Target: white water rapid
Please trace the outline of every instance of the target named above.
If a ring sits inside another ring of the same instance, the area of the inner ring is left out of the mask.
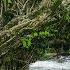
[[[29,66],[29,70],[70,70],[70,58],[67,57],[63,58],[61,57],[60,59],[56,60],[52,60],[40,61],[36,61],[35,63],[31,63]]]

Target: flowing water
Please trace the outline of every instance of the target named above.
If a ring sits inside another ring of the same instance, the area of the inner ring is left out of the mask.
[[[68,57],[61,57],[61,58],[54,60],[55,59],[43,61],[36,61],[35,63],[31,63],[29,66],[29,70],[70,70],[70,58]]]

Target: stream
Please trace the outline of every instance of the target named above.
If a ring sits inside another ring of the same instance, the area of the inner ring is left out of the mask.
[[[58,59],[52,59],[44,61],[36,61],[35,63],[31,63],[29,66],[29,70],[70,70],[70,57],[64,57],[62,56]]]

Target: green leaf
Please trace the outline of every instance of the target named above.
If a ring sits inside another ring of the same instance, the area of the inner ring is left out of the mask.
[[[29,39],[28,42],[28,47],[31,46],[31,39]]]
[[[49,35],[49,32],[45,31],[45,35]]]
[[[39,36],[42,36],[46,33],[43,32],[39,32]]]
[[[23,39],[22,42],[23,46],[26,47],[27,46],[26,39]]]
[[[34,36],[38,36],[38,33],[36,32],[35,31]]]

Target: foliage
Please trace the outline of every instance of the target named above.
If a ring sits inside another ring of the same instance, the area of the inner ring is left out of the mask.
[[[45,4],[46,2],[45,1],[50,1],[50,0],[0,0],[0,14],[3,19],[3,23],[6,26],[7,24],[10,25],[10,23],[7,22],[12,22],[10,28],[8,28],[2,32],[6,32],[7,31],[7,34],[5,34],[3,33],[4,35],[1,35],[4,36],[5,35],[5,37],[1,38],[2,40],[0,43],[5,43],[5,41],[8,43],[9,40],[8,38],[10,38],[11,39],[14,36],[14,34],[16,34],[15,36],[16,36],[16,39],[18,39],[16,40],[18,42],[20,38],[17,37],[21,37],[21,41],[23,45],[23,48],[22,45],[21,46],[20,45],[18,51],[16,50],[17,52],[16,53],[13,53],[13,51],[15,52],[14,50],[10,51],[11,54],[10,54],[10,56],[9,55],[10,59],[13,59],[13,57],[11,57],[11,55],[13,56],[13,55],[15,56],[16,55],[16,57],[14,57],[15,58],[17,57],[19,61],[19,59],[22,59],[22,61],[25,61],[23,60],[25,58],[26,59],[26,57],[28,57],[27,61],[31,57],[34,59],[36,57],[36,58],[39,58],[43,56],[44,57],[48,58],[49,56],[48,57],[46,55],[43,54],[46,53],[47,55],[46,50],[47,52],[52,53],[52,52],[57,52],[58,53],[60,52],[60,50],[63,47],[64,50],[65,50],[65,52],[68,52],[69,51],[70,54],[70,49],[69,49],[69,46],[70,46],[69,42],[70,43],[70,4],[66,4],[66,5],[62,4],[63,0],[52,0],[52,3],[51,3],[52,4],[51,7],[49,7],[47,9],[46,4]],[[29,31],[26,31],[26,34],[23,35],[23,36],[21,34],[23,34],[23,32],[20,34],[18,31],[19,31],[20,28],[20,31],[22,31],[23,27],[25,30],[24,31],[27,30],[25,29],[26,25],[25,25],[25,27],[24,26],[20,26],[20,25],[23,25],[21,23],[26,24],[26,22],[30,22],[27,24],[27,28],[29,28],[30,27],[31,28],[32,27],[32,24],[35,24],[33,25],[35,27],[36,23],[38,22],[39,23],[37,27],[35,30],[29,33]],[[13,19],[19,16],[19,18],[17,19],[16,21],[14,21],[12,19]],[[47,16],[48,12],[50,12],[50,15],[47,18],[45,18]],[[9,35],[8,35],[8,29],[10,29],[10,31],[12,31],[12,35],[11,32],[9,33]],[[20,58],[19,58],[19,55],[16,55],[16,54],[20,53],[20,55],[23,54]],[[6,37],[6,39],[8,39],[7,41],[6,40],[3,40],[3,38],[5,38]],[[15,31],[17,31],[18,32],[18,36]],[[43,18],[45,18],[42,22],[41,21]],[[20,16],[23,16],[21,20]],[[12,29],[15,28],[15,31]],[[20,49],[20,47],[22,47],[22,49]],[[40,26],[41,23],[43,24]],[[9,45],[10,48],[11,44]],[[24,56],[23,58],[21,58],[21,57]],[[26,54],[23,54],[23,53],[26,53]],[[32,20],[33,22],[31,23]],[[40,23],[38,21],[40,21]],[[13,25],[15,26],[13,27]],[[20,26],[19,28],[18,26]],[[5,29],[5,27],[3,27]],[[17,29],[15,27],[17,27]],[[16,42],[13,40],[14,42]],[[30,56],[28,56],[30,54]],[[32,55],[34,56],[32,57]],[[42,17],[43,14],[43,17]],[[68,46],[68,49],[67,46]],[[5,49],[5,48],[2,48]],[[24,52],[21,52],[24,51]],[[52,56],[52,55],[49,55]],[[25,17],[25,16],[27,16]],[[20,19],[18,20],[18,19]],[[42,19],[40,20],[40,19]],[[18,21],[20,21],[18,22]],[[4,23],[4,22],[6,22]],[[7,38],[7,37],[9,37]],[[23,50],[23,49],[25,49]],[[19,50],[21,50],[19,51]],[[50,3],[49,3],[50,4]],[[12,21],[11,20],[12,20]],[[33,20],[34,20],[34,21]],[[13,22],[12,22],[13,21]],[[36,21],[36,22],[35,22]],[[44,22],[44,23],[43,23]],[[20,36],[19,35],[20,35]],[[0,36],[1,37],[1,36]],[[6,36],[7,36],[7,37]],[[22,36],[22,37],[21,36]],[[14,45],[14,44],[13,44]],[[8,46],[8,45],[7,45]],[[14,47],[15,48],[15,47]],[[8,48],[9,49],[9,48]],[[32,60],[32,59],[31,60]]]
[[[41,46],[39,47],[43,46],[42,47],[45,46],[46,46],[46,43],[47,43],[47,47],[50,42],[50,44],[54,44],[55,45],[51,45],[56,49],[57,47],[58,49],[62,47],[62,43],[63,45],[63,46],[68,43],[70,42],[69,38],[70,40],[69,36],[70,38],[69,34],[70,30],[69,29],[70,15],[69,17],[70,11],[69,13],[70,9],[69,10],[70,5],[69,4],[65,5],[62,5],[62,0],[55,0],[54,2],[53,0],[53,4],[51,8],[52,13],[51,11],[49,22],[48,20],[45,25],[41,28],[43,31],[34,32],[32,33],[33,35],[29,35],[26,37],[29,37],[30,36],[31,40],[30,39],[31,44],[34,43],[34,42],[32,42],[34,39],[36,48],[37,46]],[[47,42],[44,44],[44,41]],[[38,41],[41,40],[41,42]],[[23,40],[22,43],[24,40],[23,38]],[[24,46],[24,43],[23,44]]]
[[[22,38],[21,40],[23,44],[24,47],[28,48],[30,45],[31,47],[32,41],[34,38],[38,38],[43,37],[44,38],[48,36],[49,36],[49,32],[45,31],[39,31],[41,32],[36,32],[29,34],[31,35],[27,35],[27,36]]]

